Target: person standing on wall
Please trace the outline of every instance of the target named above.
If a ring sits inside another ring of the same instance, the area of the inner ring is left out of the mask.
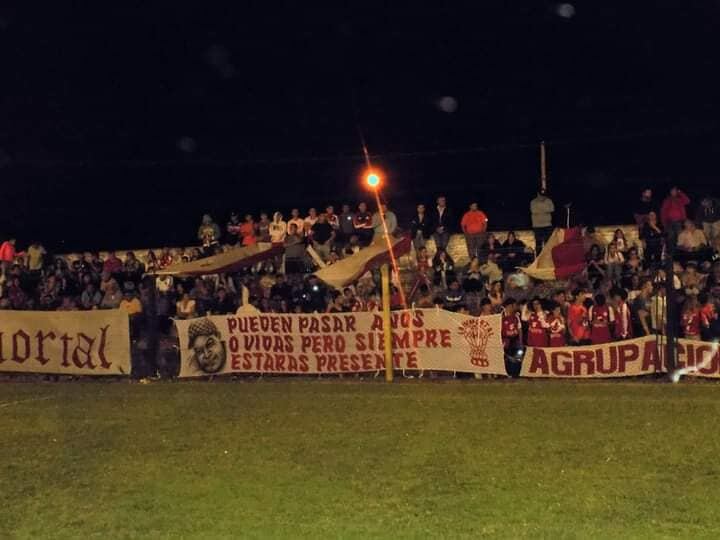
[[[539,254],[553,231],[552,218],[555,209],[553,201],[547,195],[546,190],[541,188],[536,196],[530,203],[531,221],[535,239],[535,249],[536,255]]]
[[[467,246],[468,256],[470,260],[479,257],[481,246],[485,243],[488,219],[485,213],[478,209],[478,204],[474,202],[470,204],[469,209],[463,216],[461,222],[461,227],[464,234]]]
[[[446,250],[449,240],[453,223],[453,217],[447,205],[445,196],[438,196],[436,207],[431,210],[431,218],[435,231],[432,235],[436,245],[436,251]]]

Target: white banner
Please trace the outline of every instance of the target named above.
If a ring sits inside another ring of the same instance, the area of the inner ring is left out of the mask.
[[[717,342],[706,342],[680,339],[678,343],[677,356],[677,365],[678,369],[682,369],[685,374],[692,376],[711,378],[720,378],[720,352]]]
[[[130,347],[128,314],[119,310],[100,310],[96,311],[61,311],[43,312],[21,311],[0,311],[0,372],[22,372],[85,375],[130,375]]]
[[[329,314],[239,314],[176,321],[181,349],[181,377],[234,373],[321,374],[369,372],[384,369],[382,313],[376,312]],[[392,311],[393,362],[396,369],[454,371],[480,373],[505,374],[499,315],[476,318],[436,309]]]
[[[662,346],[654,336],[645,337],[597,345],[545,348],[527,347],[522,365],[521,377],[580,378],[637,376],[658,373],[662,373],[666,371],[663,361],[664,356]]]

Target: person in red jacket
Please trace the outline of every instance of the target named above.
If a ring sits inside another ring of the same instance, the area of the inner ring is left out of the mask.
[[[566,335],[567,325],[565,319],[562,314],[562,306],[556,302],[552,307],[552,311],[547,320],[549,331],[549,347],[566,347]]]
[[[512,377],[518,377],[520,373],[521,362],[523,354],[522,323],[519,315],[517,312],[517,304],[513,298],[508,298],[503,303],[503,307],[501,329],[501,333],[505,357],[505,365],[508,375]]]
[[[7,240],[0,245],[0,262],[3,270],[7,270],[12,264],[15,261],[16,257],[21,257],[25,255],[25,252],[16,252],[16,238],[11,238]]]
[[[670,232],[674,244],[681,229],[683,223],[687,218],[686,206],[690,203],[690,198],[674,185],[670,190],[669,194],[662,203],[660,215],[662,224],[666,230]]]
[[[681,317],[681,325],[684,338],[692,340],[701,340],[701,318],[700,311],[698,307],[697,298],[690,295],[683,305]]]
[[[501,331],[503,346],[507,352],[510,349],[514,349],[522,346],[522,331],[521,320],[517,312],[515,299],[509,298],[503,302],[502,323]]]
[[[718,316],[715,306],[707,292],[701,292],[698,296],[698,301],[700,308],[701,336],[704,341],[710,341],[716,337],[713,331],[715,329]]]
[[[590,324],[590,337],[592,345],[607,343],[611,341],[611,326],[614,321],[614,313],[606,303],[606,297],[602,294],[598,294],[595,298],[595,305],[589,308],[588,312],[588,316]]]
[[[572,344],[579,345],[584,345],[589,344],[590,336],[588,317],[588,311],[584,304],[585,299],[585,295],[582,291],[578,290],[574,292],[574,302],[568,306],[567,325],[568,323],[569,333]]]
[[[528,324],[527,339],[527,345],[533,347],[548,347],[548,333],[547,331],[548,325],[546,321],[546,316],[539,298],[535,297],[531,302],[530,306],[523,315],[523,320],[526,320]]]

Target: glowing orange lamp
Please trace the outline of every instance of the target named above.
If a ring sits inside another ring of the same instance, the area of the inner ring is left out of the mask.
[[[371,172],[367,174],[366,178],[366,182],[368,186],[376,190],[379,186],[381,181],[380,175],[375,172]]]

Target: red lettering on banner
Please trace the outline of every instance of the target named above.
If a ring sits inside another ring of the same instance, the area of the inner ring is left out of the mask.
[[[232,317],[228,317],[226,320],[227,325],[228,329],[228,334],[232,335],[234,331],[238,328],[238,323],[237,319]]]
[[[370,330],[373,331],[382,331],[383,329],[383,323],[382,316],[380,315],[375,314],[374,316],[373,314],[373,322],[372,322]]]
[[[405,349],[410,348],[410,332],[404,332],[400,335],[393,333],[393,348]],[[417,347],[417,342],[414,342],[414,347]]]
[[[554,375],[563,376],[567,376],[572,374],[573,366],[573,360],[567,360],[562,362],[563,369],[561,369],[559,364],[558,359],[557,353],[562,351],[552,352],[550,362],[551,371]],[[577,354],[577,353],[582,351],[573,351],[573,356]]]
[[[63,359],[61,365],[64,367],[69,367],[70,365],[68,357],[69,342],[73,340],[65,332],[60,338],[63,343]]]
[[[424,326],[424,312],[422,311],[414,311],[413,320],[413,325],[418,328],[420,328]]]
[[[237,336],[233,336],[231,335],[228,340],[228,347],[231,352],[234,353],[239,351],[239,340]]]
[[[434,348],[438,346],[437,339],[437,330],[432,329],[428,329],[426,332],[426,344],[428,348]]]
[[[595,354],[593,351],[581,350],[579,351],[573,351],[572,357],[573,361],[573,373],[575,376],[579,376],[583,374],[582,366],[585,364],[587,375],[593,375],[595,371]],[[558,351],[558,355],[564,352],[562,351]]]
[[[451,346],[451,335],[450,330],[445,329],[441,329],[440,331],[439,329],[440,335],[440,346],[443,348],[450,348]]]
[[[718,369],[718,354],[713,354],[709,361],[705,358],[707,354],[712,354],[712,347],[708,345],[704,344],[698,347],[696,351],[696,356],[697,366],[703,366],[698,369],[700,373],[708,375],[717,373]]]
[[[242,367],[243,370],[250,370],[252,367],[252,354],[250,353],[245,353],[241,356],[243,356]]]
[[[381,370],[385,369],[385,363],[384,356],[381,354],[376,354],[374,355],[375,359],[375,369],[377,370]]]
[[[275,369],[278,371],[285,371],[285,359],[286,361],[285,355],[279,355],[277,356],[276,357],[276,362]]]
[[[37,354],[35,359],[42,365],[44,365],[51,361],[44,356],[44,341],[48,338],[52,340],[56,339],[55,333],[51,331],[46,334],[39,330],[38,331],[35,336],[37,339],[38,345],[38,349]]]
[[[661,361],[656,341],[646,341],[643,348],[642,369],[643,372],[648,371],[652,368],[656,372],[662,371]]]
[[[354,315],[346,315],[344,316],[346,332],[350,333],[355,332],[356,332],[356,319]]]
[[[423,330],[416,330],[412,332],[413,336],[413,348],[418,348],[425,340],[426,332]]]
[[[304,316],[300,316],[298,320],[299,320],[298,328],[300,333],[302,333],[308,328],[309,324],[309,318]]]
[[[415,351],[409,351],[406,353],[407,359],[407,368],[410,369],[416,369],[418,368],[417,357],[417,352]]]
[[[30,356],[31,352],[30,341],[30,337],[27,333],[22,330],[18,330],[13,336],[12,341],[13,344],[11,361],[12,360],[18,363],[22,363],[27,360]],[[22,346],[24,350],[22,357],[18,354],[19,348],[18,337],[20,337],[22,341]]]
[[[627,363],[635,361],[639,359],[639,347],[634,344],[622,344],[618,346],[619,362],[619,372],[624,374],[627,370]]]
[[[356,334],[355,339],[355,349],[360,352],[367,350],[367,347],[365,341],[365,335],[363,334]]]
[[[402,354],[400,353],[393,353],[392,356],[393,363],[394,369],[400,369],[402,368],[401,363]]]
[[[296,358],[292,355],[288,355],[288,371],[293,372],[297,372],[298,370],[298,362]]]
[[[83,333],[77,333],[77,343],[72,354],[73,363],[80,368],[84,368],[95,369],[95,366],[92,361],[92,350],[94,345],[95,339],[88,336]],[[81,348],[83,344],[88,348]],[[84,355],[84,360],[81,359],[81,355]]]
[[[683,358],[686,354],[686,349],[681,343],[677,343],[677,357],[676,368],[683,368],[687,366],[687,362]]]
[[[231,359],[230,366],[231,364],[231,369],[237,371],[242,369],[242,365],[241,360],[242,360],[242,356],[243,355],[234,353],[232,354],[231,355]]]
[[[596,352],[596,362],[597,372],[601,374],[607,375],[615,373],[617,370],[617,348],[612,346],[609,350],[609,364],[607,367],[605,364],[605,356],[604,354],[605,350],[599,348]]]
[[[337,359],[335,355],[334,354],[332,355],[328,355],[327,366],[328,371],[337,371]]]
[[[529,369],[529,372],[532,373],[540,372],[544,375],[548,375],[549,371],[548,362],[544,351],[540,348],[533,348],[532,351],[533,352]]]
[[[300,366],[300,370],[301,372],[305,372],[309,371],[309,360],[307,356],[305,355],[301,355],[299,356]]]
[[[106,360],[105,351],[106,344],[107,340],[107,331],[109,328],[109,324],[104,327],[100,328],[100,343],[98,347],[98,357],[100,361],[100,366],[104,369],[110,369],[111,363]]]
[[[372,367],[373,365],[373,355],[368,353],[365,353],[360,355],[362,365],[362,369],[365,371],[369,371],[373,369]]]

